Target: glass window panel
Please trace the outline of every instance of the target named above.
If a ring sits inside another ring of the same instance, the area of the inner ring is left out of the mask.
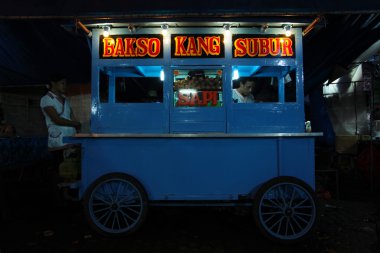
[[[253,95],[255,99],[255,102],[279,102],[278,85],[278,78],[274,77],[256,77],[258,78],[254,78],[254,86]]]
[[[100,102],[103,103],[108,103],[109,95],[109,77],[104,70],[100,70],[99,77],[99,94]]]
[[[232,98],[234,103],[242,103],[265,102],[279,102],[278,91],[278,79],[274,77],[260,77],[244,76],[240,76],[239,78],[233,81],[233,87]]]
[[[280,94],[285,96],[285,102],[296,102],[296,87],[295,70],[288,66],[233,66],[233,77],[234,79],[232,85],[232,101],[235,103],[247,103],[258,102],[275,103],[280,102]]]
[[[117,69],[116,73],[117,72],[115,80],[115,103],[163,103],[163,82],[160,78],[161,67],[157,66],[150,66],[146,67],[140,66],[133,68]]]
[[[174,101],[174,107],[221,107],[223,104],[223,88],[222,77],[223,71],[220,69],[179,69],[173,71],[174,79],[173,87]]]

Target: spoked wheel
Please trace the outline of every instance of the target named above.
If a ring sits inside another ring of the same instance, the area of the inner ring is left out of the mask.
[[[85,213],[86,218],[93,229],[99,233],[108,236],[123,236],[131,233],[137,230],[142,224],[145,219],[147,212],[147,196],[141,184],[135,179],[128,175],[120,173],[113,173],[101,177],[94,182],[87,190],[84,197]]]
[[[316,206],[312,189],[307,184],[300,180],[292,177],[280,177],[269,181],[260,188],[256,194],[254,204],[254,216],[256,224],[264,235],[275,241],[292,243],[303,239],[309,235],[313,230],[316,222]]]

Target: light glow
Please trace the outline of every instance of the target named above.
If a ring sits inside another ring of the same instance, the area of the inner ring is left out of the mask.
[[[111,29],[110,26],[107,26],[103,27],[103,36],[105,37],[109,37],[109,33]]]
[[[232,79],[235,80],[239,79],[239,73],[238,69],[234,69],[236,70],[233,70],[233,75]]]
[[[224,31],[224,33],[226,36],[231,35],[230,26],[231,28],[230,24],[225,24],[223,25]]]
[[[197,93],[197,90],[195,89],[180,89],[179,91],[183,94],[193,94]]]
[[[165,77],[165,74],[163,69],[161,69],[160,74],[160,80],[163,81],[164,81]]]
[[[168,28],[169,28],[168,24],[164,24],[161,26],[162,30],[162,34],[163,36],[167,36],[168,34]]]
[[[284,27],[283,27],[285,31],[285,35],[288,37],[290,37],[292,34],[292,30],[291,32],[292,25],[284,25]]]

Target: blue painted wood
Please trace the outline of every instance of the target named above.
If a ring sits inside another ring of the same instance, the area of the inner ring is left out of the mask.
[[[96,117],[93,117],[91,123],[93,132],[104,133],[119,133],[123,132],[138,133],[144,132],[145,133],[165,133],[169,131],[168,114],[163,103],[145,103],[109,104],[103,103],[97,107],[97,113]]]
[[[240,195],[250,195],[262,184],[272,178],[280,176],[293,176],[303,180],[314,188],[314,181],[313,171],[314,163],[314,139],[309,137],[295,137],[279,138],[275,137],[253,138],[209,138],[205,137],[199,138],[193,137],[161,138],[117,137],[89,138],[71,138],[71,140],[82,143],[82,193],[94,180],[103,175],[114,172],[120,172],[128,174],[140,181],[145,188],[150,200],[237,200]]]
[[[228,132],[235,133],[291,133],[304,132],[304,116],[303,105],[288,103],[290,104],[278,103],[256,103],[254,104],[233,104],[233,105],[230,111],[230,116],[228,122]]]

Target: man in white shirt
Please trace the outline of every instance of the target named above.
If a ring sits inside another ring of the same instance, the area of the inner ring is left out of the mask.
[[[252,103],[254,102],[254,98],[252,94],[252,90],[254,86],[254,82],[252,78],[246,77],[241,77],[239,80],[239,87],[235,89],[233,89],[232,98],[234,103]]]
[[[58,74],[51,78],[50,89],[41,99],[40,104],[48,130],[48,149],[51,153],[53,162],[52,167],[52,178],[49,180],[54,188],[56,204],[60,206],[64,203],[61,195],[64,194],[66,199],[68,196],[68,188],[59,189],[59,184],[66,179],[61,176],[60,169],[60,165],[64,159],[64,152],[68,145],[63,143],[63,137],[73,135],[78,131],[80,131],[81,123],[75,119],[69,102],[66,98],[65,95],[67,87],[67,81],[64,75]]]
[[[48,146],[50,150],[65,148],[62,139],[65,136],[71,136],[75,134],[78,129],[79,131],[81,127],[81,123],[75,119],[69,102],[64,95],[66,91],[67,86],[67,82],[66,78],[62,75],[57,75],[52,78],[51,83],[51,89],[41,98],[40,105],[45,118],[46,125],[48,129]]]
[[[50,85],[50,90],[41,98],[40,105],[45,118],[46,125],[48,129],[48,149],[52,156],[52,165],[54,176],[53,182],[57,183],[62,180],[59,175],[59,167],[64,159],[63,154],[68,145],[63,143],[63,137],[75,135],[74,134],[81,129],[81,123],[75,119],[69,102],[64,95],[67,87],[67,80],[63,75],[59,74],[52,77]]]

